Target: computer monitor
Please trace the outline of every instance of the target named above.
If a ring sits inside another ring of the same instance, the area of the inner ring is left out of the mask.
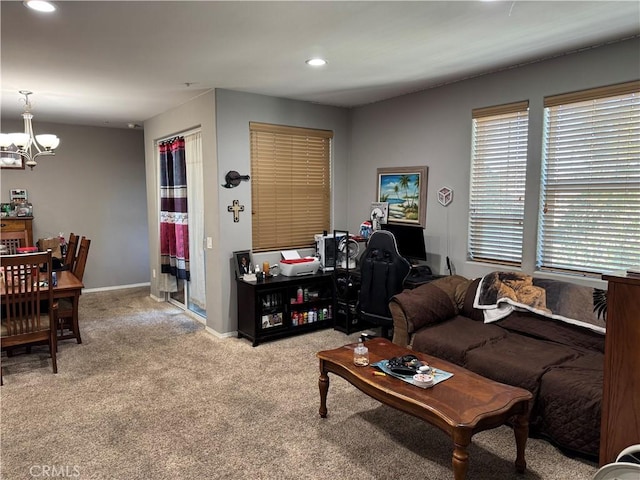
[[[426,248],[424,235],[424,231],[421,227],[401,225],[388,223],[381,225],[382,229],[390,232],[394,235],[400,255],[407,259],[412,265],[418,263],[418,261],[427,261]]]

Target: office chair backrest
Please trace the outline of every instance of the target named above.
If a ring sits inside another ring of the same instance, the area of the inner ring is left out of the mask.
[[[391,297],[402,291],[404,282],[411,269],[410,264],[398,252],[395,238],[391,232],[378,230],[371,235],[367,247],[360,260],[361,279],[360,302],[360,311],[365,319],[375,322],[376,317],[380,317],[380,321],[392,322],[391,315],[388,305]]]

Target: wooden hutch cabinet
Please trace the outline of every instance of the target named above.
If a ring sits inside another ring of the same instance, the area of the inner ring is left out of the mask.
[[[607,328],[605,342],[604,383],[601,424],[601,433],[599,461],[601,465],[614,462],[618,454],[626,447],[640,443],[640,277],[636,277],[620,272],[619,274],[603,275],[603,279],[608,281],[607,308]]]
[[[33,228],[32,223],[33,221],[33,217],[2,217],[0,220],[0,228],[2,232],[11,232],[22,231],[27,230],[27,238],[29,245],[27,246],[34,246],[33,235]]]

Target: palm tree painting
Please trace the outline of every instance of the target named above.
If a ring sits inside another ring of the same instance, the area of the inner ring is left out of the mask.
[[[426,201],[427,167],[400,167],[396,168],[378,168],[377,201],[382,202],[388,202],[388,222],[425,226],[426,220]]]

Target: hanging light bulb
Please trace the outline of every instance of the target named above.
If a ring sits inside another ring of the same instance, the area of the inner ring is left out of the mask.
[[[55,155],[54,149],[60,144],[60,140],[56,135],[50,134],[33,135],[31,105],[29,97],[33,92],[22,89],[19,93],[25,96],[25,109],[22,115],[24,122],[24,132],[17,132],[8,134],[0,133],[0,151],[14,153],[21,155],[25,160],[25,165],[32,169],[37,165],[36,158],[42,155]]]

